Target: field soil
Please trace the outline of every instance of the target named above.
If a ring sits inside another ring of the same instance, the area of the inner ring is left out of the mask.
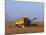
[[[5,34],[18,34],[22,33],[20,34],[27,33],[35,33],[44,32],[44,23],[42,22],[37,22],[37,24],[36,22],[37,26],[31,26],[22,28],[18,28],[13,25],[13,23],[8,22],[10,23],[6,24],[5,29]]]

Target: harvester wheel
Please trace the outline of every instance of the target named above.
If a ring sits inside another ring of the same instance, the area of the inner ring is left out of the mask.
[[[22,28],[22,26],[17,26],[20,28]]]

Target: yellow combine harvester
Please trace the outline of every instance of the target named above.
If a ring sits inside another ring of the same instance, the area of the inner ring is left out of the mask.
[[[18,18],[15,22],[15,27],[25,28],[23,27],[28,26],[30,26],[32,21],[37,18],[34,18],[31,20],[27,18],[23,17],[22,18]]]

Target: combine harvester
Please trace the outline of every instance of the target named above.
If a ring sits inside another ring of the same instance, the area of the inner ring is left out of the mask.
[[[23,18],[19,18],[15,21],[15,25],[14,23],[15,27],[17,27],[22,28],[30,26],[36,26],[38,24],[31,24],[33,20],[36,20],[36,18],[33,18],[31,21],[29,18],[21,17]]]

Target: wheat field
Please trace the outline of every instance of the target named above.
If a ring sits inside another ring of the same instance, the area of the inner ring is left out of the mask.
[[[19,34],[30,33],[37,33],[44,32],[44,22],[37,22],[37,26],[31,26],[23,28],[16,28],[15,25],[14,27],[12,23],[7,24],[5,27],[5,34]]]

